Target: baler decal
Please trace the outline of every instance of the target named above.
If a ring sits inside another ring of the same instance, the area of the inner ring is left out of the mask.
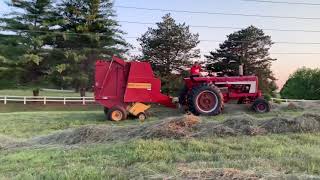
[[[150,91],[152,86],[151,83],[128,83],[127,88],[134,89],[150,89]]]

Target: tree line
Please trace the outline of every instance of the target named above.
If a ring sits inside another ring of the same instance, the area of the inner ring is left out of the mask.
[[[0,36],[0,86],[17,85],[46,86],[58,88],[90,89],[93,83],[94,75],[94,62],[98,59],[110,59],[112,55],[122,56],[133,47],[124,40],[124,33],[116,19],[116,15],[113,9],[113,3],[109,0],[64,0],[57,2],[50,0],[13,0],[8,3],[12,11],[0,19],[0,29],[3,33]],[[182,86],[182,78],[189,75],[186,68],[200,59],[200,50],[197,46],[200,42],[198,33],[192,33],[188,25],[184,23],[177,23],[170,14],[166,14],[154,28],[149,28],[141,37],[137,39],[141,46],[142,56],[131,57],[138,60],[144,59],[150,62],[155,72],[162,80],[164,93],[176,93]],[[231,76],[237,75],[239,65],[244,65],[245,75],[258,75],[260,86],[265,94],[274,96],[277,88],[274,75],[271,69],[271,63],[276,60],[270,57],[269,51],[273,43],[270,36],[266,35],[262,30],[253,25],[228,35],[225,41],[221,43],[217,49],[211,51],[201,63],[209,70]]]

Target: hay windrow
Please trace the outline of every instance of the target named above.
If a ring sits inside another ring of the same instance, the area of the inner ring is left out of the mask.
[[[273,133],[295,133],[320,132],[320,115],[314,114],[304,114],[295,118],[291,118],[276,117],[265,120],[259,120],[249,115],[233,116],[222,122],[201,122],[200,118],[189,115],[161,120],[154,123],[151,123],[140,126],[126,127],[113,127],[105,125],[95,126],[86,126],[75,129],[68,130],[46,136],[35,138],[31,140],[32,143],[41,144],[55,144],[72,145],[77,144],[100,143],[122,140],[143,139],[168,139],[195,138],[219,136],[220,137],[228,136],[249,135],[247,136],[263,135]]]
[[[193,180],[204,179],[214,179],[227,180],[231,179],[242,180],[257,180],[262,179],[262,175],[258,175],[253,172],[248,172],[230,168],[218,169],[200,169],[196,170],[192,169],[188,169],[184,168],[185,169],[180,169],[181,177],[183,179]]]
[[[233,116],[222,122],[201,122],[200,118],[195,116],[189,115],[179,117],[169,118],[159,121],[153,123],[149,123],[141,126],[123,127],[118,127],[103,125],[94,125],[84,126],[79,128],[66,130],[54,133],[50,135],[38,137],[22,142],[11,138],[0,136],[0,149],[15,148],[36,145],[71,145],[82,144],[103,143],[117,141],[125,141],[135,139],[174,139],[191,138],[236,136],[243,135],[253,136],[260,135],[264,135],[272,133],[309,133],[320,132],[320,115],[307,113],[300,116],[293,118],[276,117],[265,120],[260,120],[248,115],[243,115]]]
[[[0,136],[0,150],[3,150],[11,148],[16,148],[23,147],[29,145],[29,143],[9,137],[1,135]]]

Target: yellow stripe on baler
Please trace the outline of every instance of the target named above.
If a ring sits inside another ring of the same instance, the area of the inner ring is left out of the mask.
[[[127,88],[134,89],[151,89],[151,84],[149,83],[128,83]]]

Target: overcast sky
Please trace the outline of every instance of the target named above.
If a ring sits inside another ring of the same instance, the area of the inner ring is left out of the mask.
[[[199,26],[203,25],[208,26],[239,27],[244,28],[251,25],[266,29],[293,29],[313,30],[320,31],[320,10],[320,6],[315,6],[282,4],[260,3],[237,0],[162,0],[115,0],[115,9],[118,15],[117,19],[121,21],[146,22],[151,23],[159,22],[161,17],[167,12],[120,8],[116,6],[128,6],[148,8],[169,9],[180,10],[214,12],[242,14],[255,14],[275,16],[315,17],[319,18],[311,20],[271,18],[214,15],[210,14],[199,14],[171,12],[172,16],[179,22],[185,22],[189,25]],[[279,79],[278,84],[281,86],[286,80],[290,74],[298,68],[304,66],[313,68],[320,67],[320,54],[277,54],[280,53],[320,53],[320,44],[274,44],[271,50],[271,57],[278,59],[272,67],[277,78]],[[264,32],[271,36],[273,41],[278,42],[288,42],[305,42],[320,43],[320,32],[316,33],[304,32],[287,32],[267,31]],[[213,40],[225,40],[226,35],[236,31],[231,29],[211,29],[207,28],[191,27],[192,32],[199,33],[200,39]],[[120,22],[123,31],[128,32],[126,36],[133,37],[141,36],[147,29],[147,27],[153,25],[135,24]],[[202,42],[198,45],[203,54],[218,47],[218,42]],[[7,0],[0,0],[0,11],[2,14],[11,10],[3,3]],[[134,38],[127,38],[127,41],[139,49],[139,45]],[[299,1],[301,2],[318,3],[320,2],[317,0]],[[290,2],[300,2],[298,1],[286,0]]]

